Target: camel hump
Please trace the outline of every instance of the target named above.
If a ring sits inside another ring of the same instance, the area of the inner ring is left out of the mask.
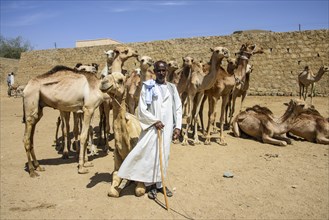
[[[258,105],[254,105],[253,107],[250,107],[245,110],[248,111],[255,111],[257,113],[268,115],[273,115],[273,112],[269,109],[267,107],[263,107]]]

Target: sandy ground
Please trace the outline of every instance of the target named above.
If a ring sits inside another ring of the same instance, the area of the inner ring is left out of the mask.
[[[166,182],[170,189],[175,189],[173,198],[169,198],[170,211],[163,208],[164,200],[162,194],[158,194],[158,200],[154,201],[146,197],[134,197],[134,183],[125,188],[120,198],[109,198],[107,194],[113,169],[113,153],[102,154],[90,158],[94,164],[89,173],[81,176],[77,172],[77,161],[73,158],[64,161],[54,147],[55,125],[59,112],[49,108],[44,108],[44,116],[37,126],[35,137],[35,151],[40,163],[47,170],[35,178],[30,178],[24,168],[27,160],[22,140],[25,125],[21,123],[22,115],[22,98],[8,98],[3,85],[1,91],[1,219],[186,219],[329,219],[329,146],[298,140],[286,147],[279,147],[261,143],[254,140],[233,137],[230,130],[224,133],[228,146],[211,145],[183,146],[179,144],[172,145],[168,174]],[[247,97],[245,107],[257,104],[269,107],[278,117],[287,109],[282,102],[288,102],[291,97]],[[314,101],[315,106],[325,118],[329,116],[328,99],[316,97]],[[234,178],[224,178],[223,174],[228,171],[233,174]],[[97,112],[92,124],[97,125],[99,116]],[[109,143],[113,147],[113,140]]]

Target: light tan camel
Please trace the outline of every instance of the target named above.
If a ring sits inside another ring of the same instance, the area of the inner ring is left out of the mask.
[[[250,74],[253,70],[252,66],[248,64],[249,61],[252,56],[252,55],[265,53],[264,52],[262,48],[256,50],[256,45],[248,43],[244,44],[243,44],[238,53],[237,63],[237,67],[234,71],[235,78],[236,80],[236,84],[233,89],[229,102],[230,114],[230,119],[228,125],[229,126],[231,124],[235,109],[236,99],[241,96],[240,113],[242,110],[244,101],[247,95],[247,92],[249,88]]]
[[[275,118],[270,110],[264,107],[261,107],[257,105],[247,109],[236,116],[233,121],[233,130],[235,137],[240,137],[242,132],[247,135],[255,138],[259,141],[263,141],[265,143],[282,146],[286,146],[287,144],[291,144],[291,140],[284,135],[292,128],[294,123],[297,118],[301,113],[306,111],[308,107],[305,101],[296,99],[289,102],[288,107],[284,114],[279,118]]]
[[[207,133],[206,137],[205,144],[210,144],[211,132],[213,129],[216,113],[215,109],[218,101],[221,96],[222,100],[221,106],[220,125],[220,137],[215,141],[221,145],[227,145],[224,139],[224,130],[225,114],[229,99],[233,89],[240,86],[245,80],[245,76],[246,68],[248,61],[251,57],[254,54],[263,52],[262,48],[256,50],[256,45],[250,43],[246,43],[241,46],[239,53],[240,54],[237,60],[237,68],[233,74],[229,72],[220,66],[218,67],[219,75],[213,88],[209,90],[205,93],[208,97],[209,108],[208,119]]]
[[[297,116],[295,120],[292,124],[292,128],[290,129],[288,134],[292,134],[302,138],[310,142],[329,145],[329,118],[325,118],[315,109],[311,107],[309,108],[308,108],[306,112],[304,112]]]
[[[212,88],[215,83],[218,76],[218,66],[220,66],[223,59],[229,57],[229,52],[227,48],[223,47],[215,47],[214,49],[210,48],[212,55],[210,59],[210,72],[207,74],[204,73],[201,66],[201,72],[199,67],[195,66],[195,72],[191,76],[190,82],[187,87],[187,91],[188,101],[190,106],[189,113],[187,113],[187,125],[184,133],[184,137],[182,145],[188,145],[188,130],[193,118],[194,126],[194,139],[192,144],[201,144],[198,138],[197,129],[198,119],[198,115],[203,98],[205,90]]]
[[[124,182],[117,174],[120,167],[124,160],[128,154],[133,148],[137,143],[141,130],[140,123],[137,118],[133,115],[126,112],[126,98],[127,90],[125,84],[126,79],[124,75],[118,72],[114,72],[104,78],[100,87],[103,92],[107,92],[113,99],[113,115],[114,119],[113,123],[115,144],[114,155],[114,170],[112,174],[112,183],[108,195],[111,197],[120,197],[120,192],[124,186]],[[135,191],[136,196],[140,196],[145,194],[145,186],[143,182],[138,182]]]
[[[86,156],[86,142],[91,119],[95,110],[103,100],[104,93],[99,88],[101,81],[93,74],[89,72],[77,74],[76,70],[67,67],[57,66],[50,71],[44,74],[38,76],[30,80],[24,90],[23,101],[23,122],[25,122],[24,143],[28,161],[28,170],[32,178],[39,174],[34,170],[41,171],[45,170],[40,165],[36,158],[34,150],[34,143],[33,138],[37,122],[41,119],[43,107],[49,107],[67,112],[74,112],[83,111],[84,116],[80,140],[81,146],[79,157],[78,173],[88,173],[87,167],[92,165]],[[112,71],[120,70],[124,62],[131,57],[138,56],[137,52],[128,47],[119,46],[115,49],[116,57],[112,65]],[[115,87],[109,89],[115,89],[115,88]],[[33,160],[32,164],[31,156]]]
[[[314,90],[314,86],[315,82],[318,82],[324,74],[324,73],[329,72],[329,70],[328,66],[321,66],[318,71],[316,75],[315,76],[311,70],[310,70],[308,66],[307,65],[304,69],[298,76],[299,92],[300,98],[301,100],[302,96],[305,101],[308,95],[308,88],[311,84],[311,95],[310,93],[311,99],[311,106],[313,102]]]
[[[127,92],[128,92],[126,100],[129,109],[129,113],[134,114],[137,107],[138,106],[139,98],[142,88],[142,83],[150,79],[155,79],[155,75],[153,71],[154,70],[149,69],[154,66],[153,65],[154,62],[152,58],[148,56],[143,56],[138,60],[140,64],[140,74],[136,74],[136,72],[133,72],[129,77],[126,82]]]

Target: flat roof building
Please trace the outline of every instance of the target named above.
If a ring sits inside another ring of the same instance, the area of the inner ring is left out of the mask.
[[[80,40],[76,41],[76,47],[83,47],[96,46],[105,45],[115,44],[119,44],[123,43],[109,38],[105,38],[103,39],[87,40]]]

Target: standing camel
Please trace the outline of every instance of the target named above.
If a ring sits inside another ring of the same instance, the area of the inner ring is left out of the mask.
[[[236,54],[238,54],[237,63],[237,67],[234,71],[234,75],[236,80],[236,84],[233,89],[230,102],[230,119],[228,125],[229,126],[231,124],[235,109],[236,99],[241,96],[241,100],[240,111],[241,112],[246,95],[247,97],[247,92],[249,88],[250,74],[252,72],[253,68],[248,63],[252,56],[252,55],[265,53],[264,52],[262,48],[256,50],[256,45],[248,43],[241,45],[240,51]]]
[[[127,95],[126,101],[129,108],[129,113],[134,114],[138,104],[139,98],[142,88],[142,83],[154,77],[155,76],[153,72],[150,68],[152,67],[154,62],[152,58],[148,56],[143,56],[138,60],[140,64],[140,74],[136,74],[136,73],[131,74],[129,78],[127,79],[126,84],[128,94]]]
[[[97,78],[94,74],[87,72],[77,74],[76,70],[62,66],[57,66],[50,71],[44,74],[38,76],[30,80],[24,90],[23,103],[23,121],[25,124],[25,130],[23,139],[28,161],[28,169],[31,177],[39,176],[35,170],[40,171],[45,170],[40,165],[36,158],[34,150],[34,143],[33,138],[37,122],[41,119],[44,107],[50,107],[61,111],[72,112],[83,111],[84,116],[83,119],[81,135],[81,147],[79,157],[78,173],[83,174],[89,172],[86,168],[92,165],[86,156],[86,142],[91,119],[96,108],[100,105],[103,100],[104,94],[100,89],[101,79]],[[112,65],[112,73],[117,72],[128,58],[138,56],[137,52],[128,47],[118,46],[115,50],[116,55]],[[32,164],[31,156],[33,160]]]
[[[298,76],[299,92],[300,98],[301,100],[302,96],[305,101],[307,96],[308,90],[308,88],[311,84],[311,95],[310,93],[311,99],[311,106],[314,93],[314,86],[315,82],[318,82],[324,74],[324,73],[329,71],[329,70],[328,66],[321,66],[318,71],[316,75],[315,76],[311,70],[310,70],[308,66],[307,65],[304,69]]]
[[[222,60],[229,57],[229,52],[227,48],[223,47],[217,47],[213,48],[210,48],[212,55],[210,59],[210,71],[208,74],[204,74],[202,70],[196,69],[195,74],[193,74],[190,82],[186,90],[190,107],[189,109],[189,113],[187,113],[187,125],[185,129],[182,145],[188,145],[188,130],[193,116],[194,128],[194,137],[193,144],[199,144],[200,142],[198,138],[197,129],[198,118],[198,114],[200,110],[201,103],[204,95],[204,91],[212,88],[215,83],[218,76],[218,68],[221,64]]]

